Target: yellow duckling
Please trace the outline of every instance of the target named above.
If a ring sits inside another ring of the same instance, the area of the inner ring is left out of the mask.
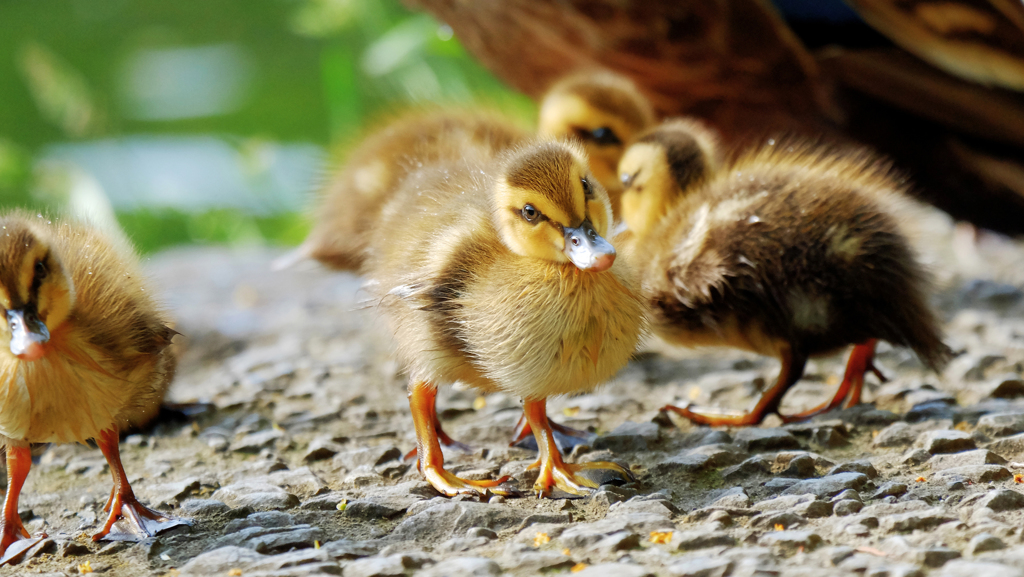
[[[596,484],[580,472],[586,469],[606,469],[630,479],[629,472],[612,463],[564,464],[552,435],[545,409],[547,396],[588,391],[616,373],[631,357],[643,327],[644,312],[631,275],[604,237],[612,220],[607,195],[589,171],[583,151],[575,144],[540,141],[508,151],[497,160],[471,157],[430,167],[411,176],[383,211],[370,251],[367,274],[380,299],[380,308],[393,331],[410,378],[409,399],[417,436],[420,471],[443,494],[500,492],[503,480],[470,481],[446,472],[436,433],[434,401],[438,385],[460,381],[486,392],[501,391],[524,398],[526,417],[539,444],[537,494],[548,494],[553,486],[570,494],[583,494]]]
[[[655,116],[651,104],[630,79],[612,72],[601,71],[576,74],[565,78],[552,86],[541,100],[538,131],[543,136],[559,138],[564,137],[575,137],[580,139],[588,155],[591,167],[596,177],[608,192],[615,218],[620,219],[619,198],[623,189],[617,175],[617,166],[626,147],[636,135],[654,124]]]
[[[30,443],[65,443],[95,440],[108,462],[115,483],[105,510],[111,514],[93,540],[106,537],[117,520],[124,518],[137,537],[148,537],[158,531],[184,522],[147,508],[137,501],[119,459],[119,432],[160,403],[163,392],[174,373],[176,362],[168,347],[175,332],[168,327],[169,317],[154,301],[131,249],[110,241],[86,226],[15,213],[0,217],[0,304],[4,311],[0,325],[0,338],[6,346],[0,348],[0,439],[5,447],[9,480],[0,527],[0,552],[5,552],[4,562],[32,544],[17,511],[20,491],[31,467]]]
[[[643,294],[651,305],[655,331],[667,341],[687,346],[730,346],[780,358],[780,375],[749,413],[728,416],[699,413],[686,408],[667,407],[697,423],[711,425],[753,425],[777,410],[784,393],[801,378],[807,358],[856,344],[836,398],[816,409],[782,419],[804,418],[839,406],[848,395],[848,404],[858,403],[865,372],[871,369],[876,339],[911,348],[931,369],[940,369],[950,358],[950,350],[942,343],[938,322],[924,297],[929,282],[895,216],[904,188],[875,157],[863,151],[835,151],[796,142],[765,147],[748,154],[717,175],[716,139],[710,130],[692,121],[670,121],[639,137],[622,158],[619,169],[624,186],[623,214],[633,236],[632,256],[644,282]]]
[[[276,266],[281,268],[310,257],[334,269],[360,271],[379,212],[408,174],[434,162],[458,159],[468,147],[487,155],[494,155],[526,140],[527,133],[499,115],[481,110],[440,110],[411,112],[397,118],[370,136],[349,154],[344,166],[331,177],[320,196],[313,229],[300,247],[280,260]],[[627,142],[636,134],[654,123],[654,114],[648,101],[628,78],[611,72],[596,72],[570,76],[555,84],[544,97],[540,109],[538,130],[541,135],[553,137],[577,137],[583,142],[595,174],[612,198],[613,213],[617,214],[620,186],[615,169]]]
[[[313,229],[300,247],[276,263],[276,268],[284,268],[299,260],[312,258],[333,269],[360,271],[364,262],[366,249],[374,233],[374,227],[382,207],[387,203],[408,174],[434,162],[459,159],[468,148],[484,154],[494,154],[526,139],[526,133],[498,115],[482,111],[442,110],[414,112],[400,117],[366,139],[351,153],[343,167],[331,177],[320,197]]]

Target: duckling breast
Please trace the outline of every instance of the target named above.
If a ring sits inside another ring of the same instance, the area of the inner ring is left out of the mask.
[[[12,356],[4,361],[0,370],[0,434],[10,439],[35,443],[50,442],[54,443],[83,442],[96,437],[104,430],[124,425],[143,407],[160,402],[163,382],[170,379],[173,373],[174,359],[169,350],[156,354],[140,355],[127,371],[122,364],[112,364],[109,354],[91,345],[74,326],[65,325],[60,331],[53,334],[45,357],[31,362],[23,362]]]
[[[460,315],[473,364],[502,390],[527,399],[540,399],[551,395],[584,392],[610,378],[624,366],[633,353],[646,325],[645,311],[630,273],[623,264],[616,263],[610,270],[600,273],[581,271],[571,264],[540,264],[522,259],[511,259],[496,266],[478,279],[473,291],[482,297],[474,306],[461,308]]]

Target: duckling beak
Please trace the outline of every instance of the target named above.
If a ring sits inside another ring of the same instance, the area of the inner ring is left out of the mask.
[[[18,309],[7,310],[7,321],[11,332],[10,351],[21,360],[34,361],[42,357],[44,353],[43,344],[50,340],[50,334],[45,324],[41,322],[33,309],[29,307]]]
[[[611,267],[615,259],[616,253],[614,248],[609,242],[599,235],[588,220],[584,220],[578,228],[564,228],[565,242],[564,252],[571,262],[576,265],[579,269],[600,272],[606,270]]]
[[[628,190],[639,173],[639,171],[632,174],[624,173],[620,174],[620,180],[624,188]]]

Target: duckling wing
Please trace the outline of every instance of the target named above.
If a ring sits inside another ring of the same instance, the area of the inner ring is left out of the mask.
[[[727,279],[733,272],[711,241],[713,218],[710,204],[705,204],[698,209],[689,220],[689,230],[673,248],[670,260],[665,270],[666,288],[681,303],[688,306],[696,306],[710,302],[726,283]]]

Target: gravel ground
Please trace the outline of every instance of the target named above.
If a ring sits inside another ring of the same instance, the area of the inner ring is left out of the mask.
[[[878,364],[892,379],[881,385],[870,376],[865,405],[826,415],[810,423],[784,426],[772,419],[759,428],[715,430],[660,418],[656,408],[671,401],[744,408],[777,369],[775,361],[732,351],[679,351],[652,340],[618,377],[591,395],[551,400],[550,415],[567,424],[596,432],[591,442],[573,449],[572,460],[613,459],[630,465],[640,481],[625,487],[605,487],[587,499],[441,498],[401,456],[415,445],[402,376],[372,305],[364,302],[358,277],[316,269],[270,273],[269,262],[280,253],[268,250],[187,249],[156,255],[147,265],[179,320],[182,361],[172,400],[211,403],[191,422],[163,422],[152,432],[131,435],[122,443],[125,467],[140,497],[151,505],[195,521],[144,543],[91,543],[111,481],[99,450],[85,446],[53,446],[41,451],[21,498],[22,514],[30,531],[50,534],[17,565],[0,568],[0,575],[49,574],[273,576],[528,575],[553,572],[589,576],[677,576],[828,575],[1024,577],[1024,484],[1024,415],[1024,302],[1021,245],[986,237],[973,245],[949,228],[939,303],[952,346],[960,353],[943,375],[928,374],[909,353],[881,346]],[[474,453],[449,453],[449,467],[471,478],[512,473],[528,491],[533,451],[506,446],[519,412],[518,399],[445,387],[438,400],[449,433],[477,448]],[[806,377],[785,399],[785,411],[807,408],[828,399],[843,371],[844,356],[810,362]]]

